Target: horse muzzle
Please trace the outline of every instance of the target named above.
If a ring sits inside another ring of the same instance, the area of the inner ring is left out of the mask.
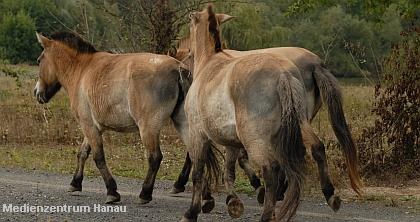
[[[61,85],[58,81],[50,86],[45,87],[41,87],[39,83],[37,83],[34,89],[34,95],[39,103],[42,104],[48,103],[51,98],[61,89]]]
[[[45,91],[41,91],[36,88],[34,90],[34,95],[39,103],[42,104],[47,103],[48,101],[46,97],[45,96]]]

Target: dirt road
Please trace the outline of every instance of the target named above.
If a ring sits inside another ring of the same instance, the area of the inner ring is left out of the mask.
[[[187,192],[179,195],[169,195],[172,183],[168,181],[157,181],[153,201],[146,205],[140,205],[137,198],[141,185],[141,181],[124,178],[116,178],[123,201],[113,209],[127,212],[98,212],[104,206],[105,194],[104,182],[99,178],[85,178],[83,192],[76,194],[66,193],[71,176],[37,171],[30,171],[18,169],[0,169],[0,201],[2,205],[0,212],[0,221],[27,221],[31,220],[46,221],[106,221],[178,221],[189,205],[191,193]],[[322,199],[304,198],[294,221],[357,221],[364,222],[413,221],[420,221],[420,214],[407,213],[407,209],[394,207],[386,207],[379,203],[349,203],[345,201],[338,213],[333,213]],[[257,221],[260,215],[260,209],[254,197],[242,195],[242,199],[245,203],[245,212],[240,219],[231,220],[225,208],[224,194],[217,194],[216,208],[209,214],[201,214],[198,221]],[[73,208],[72,212],[66,212],[52,213],[54,206],[84,206],[85,212],[74,212],[78,208]],[[45,206],[50,206],[49,213],[23,212],[10,212],[15,211],[29,210],[31,206],[41,206],[45,212]]]

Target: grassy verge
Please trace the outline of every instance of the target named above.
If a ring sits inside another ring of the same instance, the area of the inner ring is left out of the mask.
[[[68,99],[64,92],[58,93],[47,106],[38,105],[31,93],[36,81],[36,67],[23,67],[26,71],[24,76],[20,76],[20,85],[11,77],[0,76],[0,167],[18,167],[52,171],[62,173],[73,174],[76,164],[76,154],[82,141],[82,135],[79,128],[70,111]],[[123,134],[107,132],[104,137],[107,162],[114,175],[137,178],[144,178],[147,171],[147,160],[144,148],[141,144],[138,134]],[[373,123],[374,119],[370,112],[374,89],[361,79],[344,79],[340,80],[343,90],[345,113],[354,138],[360,137],[363,128]],[[333,183],[340,189],[347,188],[349,183],[345,169],[344,159],[329,123],[325,108],[323,108],[311,124],[321,139],[325,143],[330,173]],[[185,147],[179,139],[173,128],[169,124],[164,129],[161,136],[162,150],[164,157],[157,179],[175,180],[182,167],[185,156]],[[309,161],[309,171],[307,193],[321,195],[316,167],[313,161]],[[254,193],[242,171],[238,170],[235,187],[239,191],[251,194]],[[86,163],[86,175],[100,176],[91,158]],[[369,200],[382,199],[378,197],[366,198]]]

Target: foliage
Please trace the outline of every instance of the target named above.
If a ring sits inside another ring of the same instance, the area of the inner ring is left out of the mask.
[[[15,81],[17,87],[20,88],[22,87],[22,83],[20,79],[20,75],[21,76],[27,72],[27,71],[20,67],[12,67],[11,65],[7,65],[6,61],[0,61],[0,74],[5,74],[3,75],[11,77],[16,80]]]
[[[365,168],[365,172],[370,173],[384,170],[390,168],[397,172],[401,171],[401,166],[405,166],[409,170],[414,170],[408,175],[417,176],[413,172],[420,167],[420,129],[419,125],[420,121],[420,75],[419,71],[420,63],[420,42],[419,33],[414,31],[403,33],[403,40],[393,48],[392,52],[389,57],[385,60],[383,73],[382,82],[376,86],[375,95],[375,105],[373,112],[378,118],[373,126],[365,129],[363,135],[359,140],[361,158]]]
[[[21,11],[23,11],[30,17],[34,20],[37,31],[45,33],[48,33],[61,28],[58,23],[50,14],[56,13],[57,8],[52,0],[0,0],[0,14],[5,14],[10,13],[14,15]]]
[[[2,19],[0,23],[0,47],[1,55],[6,57],[0,59],[8,59],[12,63],[20,63],[30,61],[36,61],[37,55],[40,51],[40,49],[36,41],[36,38],[34,34],[36,29],[35,23],[32,19],[27,13],[23,11],[19,11],[16,15],[9,13],[5,14]]]
[[[399,32],[403,29],[397,5],[390,5],[378,20],[374,20],[361,16],[356,3],[344,2],[340,4],[335,3],[324,7],[319,7],[296,14],[287,13],[296,1],[257,1],[257,4],[237,4],[230,12],[236,16],[235,20],[223,26],[223,34],[229,48],[244,50],[260,48],[286,46],[294,46],[306,48],[318,54],[333,72],[337,76],[361,76],[371,75],[376,76],[380,71],[380,61],[388,54],[392,44],[399,41]]]

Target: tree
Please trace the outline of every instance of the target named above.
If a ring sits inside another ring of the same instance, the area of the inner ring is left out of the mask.
[[[45,33],[50,33],[57,30],[61,29],[63,27],[58,22],[51,14],[57,14],[57,8],[53,1],[54,0],[0,0],[0,15],[9,13],[16,14],[20,11],[23,11],[34,20],[37,31]]]
[[[12,63],[35,62],[37,57],[40,52],[40,49],[38,45],[34,34],[36,30],[35,22],[33,20],[27,13],[23,11],[19,11],[16,15],[9,13],[4,15],[0,23],[0,50],[5,58],[1,59],[7,59]]]

